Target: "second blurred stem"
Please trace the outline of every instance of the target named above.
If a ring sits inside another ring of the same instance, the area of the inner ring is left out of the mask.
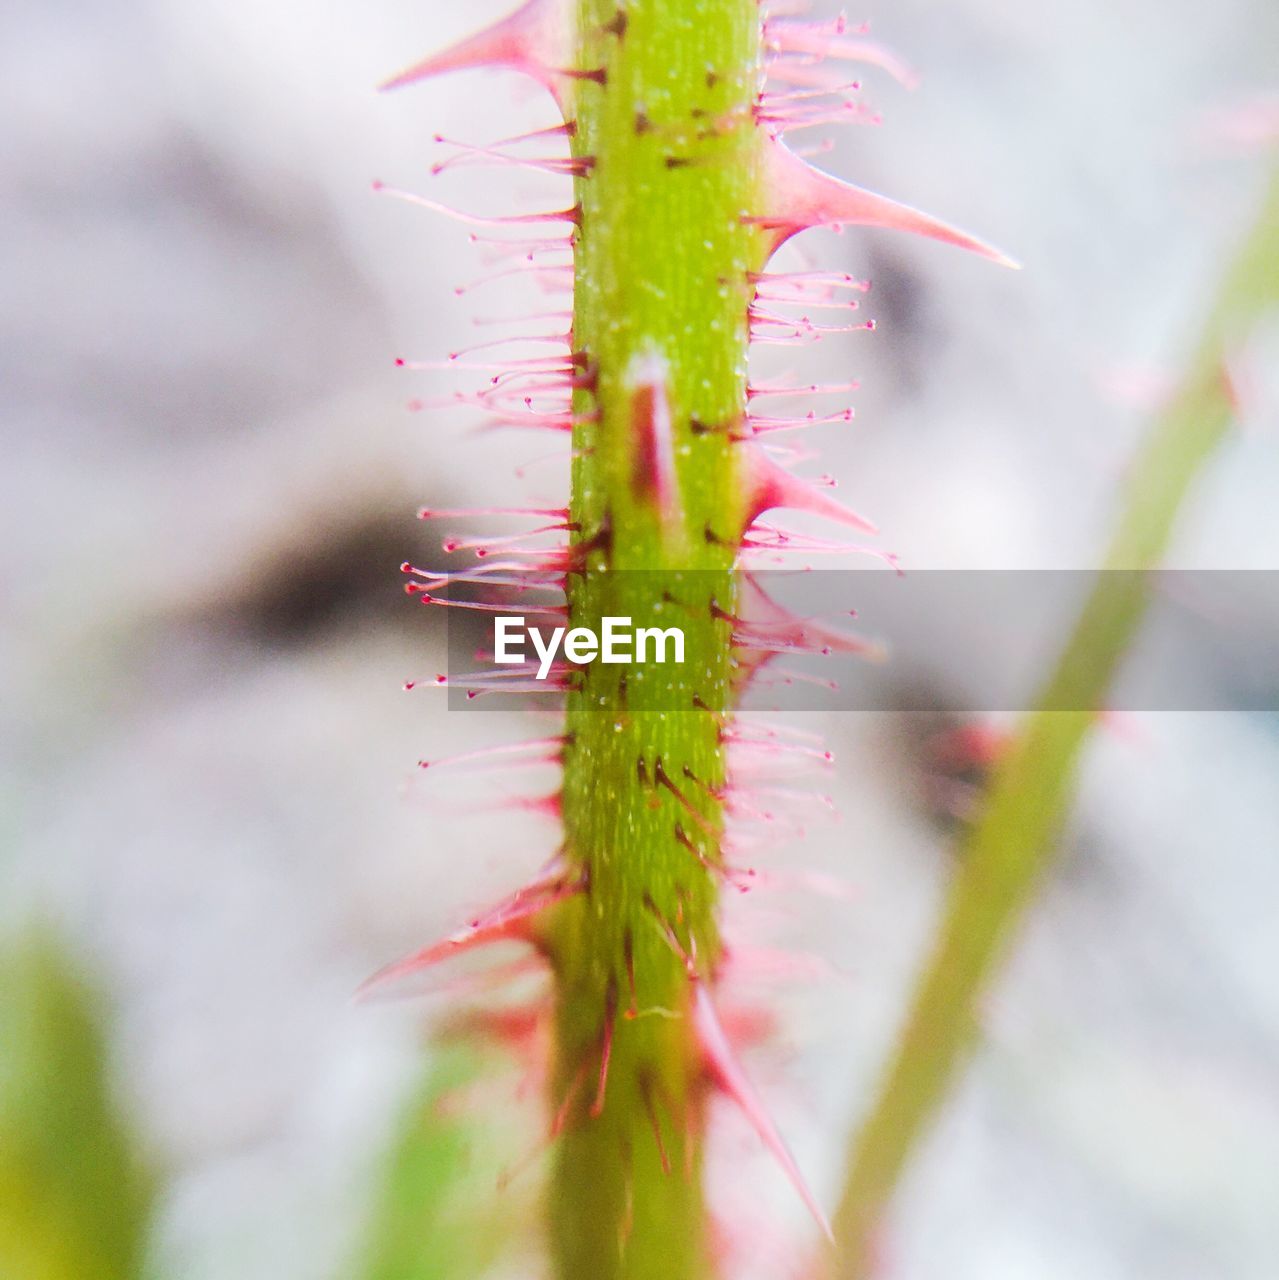
[[[1149,600],[1147,577],[1137,572],[1102,572],[1038,705],[1025,719],[991,781],[982,813],[960,844],[956,874],[936,937],[874,1107],[853,1143],[847,1177],[834,1222],[837,1244],[830,1273],[835,1280],[863,1280],[874,1273],[875,1239],[902,1171],[951,1087],[975,1029],[975,1008],[1035,890],[1069,806],[1078,758],[1119,665],[1142,622]],[[1103,567],[1107,570],[1146,570],[1160,564],[1186,494],[1228,431],[1235,413],[1227,366],[1230,349],[1279,298],[1279,175],[1273,177],[1259,218],[1224,281],[1185,379],[1155,425],[1132,470],[1121,517]]]

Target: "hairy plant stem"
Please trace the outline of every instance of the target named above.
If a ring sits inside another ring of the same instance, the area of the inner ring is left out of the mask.
[[[709,1264],[700,1181],[706,1086],[691,1015],[697,986],[712,981],[720,948],[715,918],[725,770],[722,728],[732,697],[733,564],[743,516],[733,433],[745,414],[750,274],[764,259],[759,233],[742,218],[753,207],[759,152],[751,115],[760,63],[760,20],[756,0],[632,0],[622,11],[610,0],[582,0],[579,7],[573,149],[588,171],[577,182],[575,341],[584,384],[575,394],[570,514],[575,560],[569,579],[570,625],[598,626],[607,615],[684,629],[687,660],[680,666],[641,669],[595,663],[579,671],[568,695],[563,797],[566,860],[582,872],[587,891],[562,904],[549,941],[558,994],[552,1103],[562,1128],[550,1193],[554,1273],[563,1280],[682,1280],[706,1274]],[[642,684],[660,675],[665,685],[658,708]]]
[[[1114,675],[1146,613],[1148,581],[1139,573],[1103,571],[1041,700],[1042,707],[1081,707],[1081,711],[1037,710],[1028,716],[991,782],[982,814],[963,840],[943,919],[878,1097],[851,1150],[849,1171],[834,1223],[837,1247],[832,1274],[839,1280],[860,1280],[874,1273],[874,1237],[906,1163],[947,1094],[975,1033],[974,1006],[1004,953],[1011,934],[1031,900],[1069,806],[1078,758]],[[1279,279],[1279,177],[1275,176],[1260,218],[1224,282],[1183,385],[1161,417],[1134,466],[1125,506],[1103,570],[1143,570],[1158,566],[1186,496],[1230,428],[1234,412],[1226,366],[1229,349],[1276,299],[1275,280]]]

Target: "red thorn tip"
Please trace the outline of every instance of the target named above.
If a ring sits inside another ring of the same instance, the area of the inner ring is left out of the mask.
[[[554,92],[562,72],[558,69],[568,62],[566,6],[559,0],[528,0],[520,8],[506,18],[401,72],[380,86],[380,91],[388,91],[456,70],[490,67],[511,69],[528,75]]]
[[[772,208],[763,216],[751,220],[773,232],[773,249],[801,231],[820,226],[860,225],[907,231],[975,252],[998,264],[1018,270],[1019,264],[988,244],[921,211],[823,173],[794,154],[779,139],[770,139],[766,147],[766,188]]]
[[[777,1161],[828,1240],[834,1241],[831,1227],[821,1207],[805,1181],[789,1150],[734,1054],[707,990],[699,983],[694,991],[693,1008],[694,1026],[709,1072],[722,1090],[735,1101],[752,1127]]]

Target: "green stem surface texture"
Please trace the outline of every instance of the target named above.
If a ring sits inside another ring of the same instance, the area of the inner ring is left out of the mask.
[[[700,1182],[707,1084],[690,1014],[696,984],[712,981],[720,947],[715,919],[725,768],[721,730],[732,701],[731,615],[735,599],[732,572],[743,515],[735,447],[730,439],[745,410],[750,275],[764,258],[758,230],[742,219],[757,203],[758,141],[751,114],[762,51],[756,0],[631,0],[623,12],[610,0],[580,0],[573,150],[590,170],[577,180],[575,337],[584,385],[576,392],[570,513],[575,559],[569,578],[570,625],[598,627],[604,616],[630,616],[637,626],[680,626],[687,642],[681,667],[590,665],[575,672],[568,696],[563,798],[566,860],[582,873],[586,891],[561,904],[547,942],[558,985],[552,1104],[560,1124],[550,1203],[553,1267],[560,1280],[691,1280],[709,1273],[709,1252]],[[661,677],[660,698],[643,686]]]
[[[1039,705],[1080,709],[1030,712],[992,779],[982,814],[963,841],[943,918],[878,1098],[852,1149],[848,1176],[834,1223],[838,1247],[833,1271],[838,1280],[858,1280],[873,1273],[873,1239],[906,1162],[946,1096],[975,1032],[974,1005],[1001,959],[1011,933],[1029,903],[1068,810],[1078,758],[1120,662],[1142,622],[1148,604],[1147,579],[1140,573],[1103,571]],[[1182,387],[1160,418],[1133,468],[1125,506],[1104,565],[1105,570],[1144,570],[1158,566],[1188,491],[1228,432],[1234,413],[1225,363],[1231,342],[1240,339],[1275,300],[1279,271],[1279,177],[1271,185],[1262,214],[1226,278]]]

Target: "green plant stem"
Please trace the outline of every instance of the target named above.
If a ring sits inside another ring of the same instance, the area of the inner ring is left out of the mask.
[[[569,577],[570,624],[597,627],[604,616],[632,616],[638,625],[682,626],[687,647],[683,666],[647,669],[592,664],[578,673],[568,695],[563,800],[566,860],[582,872],[587,891],[563,904],[547,942],[558,985],[552,1107],[562,1124],[551,1188],[551,1237],[555,1274],[562,1280],[689,1280],[706,1273],[708,1252],[700,1184],[706,1084],[689,1012],[694,983],[711,981],[719,951],[715,912],[724,776],[723,719],[731,704],[732,568],[742,516],[732,432],[745,410],[748,275],[763,260],[759,234],[741,215],[754,207],[758,146],[750,110],[757,83],[761,36],[756,0],[631,0],[622,11],[612,0],[580,0],[578,47],[573,149],[590,171],[579,179],[574,334],[584,385],[576,392],[570,517],[577,560]],[[642,681],[660,670],[670,682],[659,709],[646,701]],[[652,486],[661,463],[670,463],[675,482],[661,499]],[[671,431],[645,434],[645,418],[668,413]]]
[[[962,842],[943,919],[875,1105],[855,1140],[846,1183],[834,1222],[837,1244],[833,1274],[840,1280],[857,1280],[872,1273],[874,1236],[906,1161],[945,1097],[974,1034],[974,1003],[991,977],[1048,861],[1069,805],[1078,758],[1115,673],[1147,610],[1149,584],[1139,572],[1102,573],[1039,704],[1042,709],[1030,712],[992,778],[982,814]],[[1275,305],[1279,266],[1279,176],[1271,185],[1260,219],[1226,277],[1181,390],[1160,417],[1133,469],[1125,507],[1104,564],[1106,570],[1143,570],[1158,566],[1188,491],[1226,435],[1234,415],[1225,367],[1230,342],[1244,335],[1268,305]]]

